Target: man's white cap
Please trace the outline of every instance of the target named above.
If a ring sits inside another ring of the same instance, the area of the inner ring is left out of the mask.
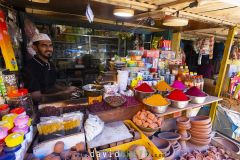
[[[35,42],[45,40],[51,41],[50,37],[46,34],[42,33],[37,33],[39,34],[35,34],[32,39],[32,42]]]

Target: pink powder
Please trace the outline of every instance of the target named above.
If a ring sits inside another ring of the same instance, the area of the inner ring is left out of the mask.
[[[200,97],[204,97],[207,95],[198,88],[194,86],[192,87],[191,88],[187,90],[186,94],[192,96]]]
[[[171,87],[176,89],[183,90],[186,88],[184,84],[180,81],[177,80],[175,81],[174,82],[171,86]]]

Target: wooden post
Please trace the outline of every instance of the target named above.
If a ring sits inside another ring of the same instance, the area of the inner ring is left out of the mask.
[[[181,33],[179,32],[175,33],[173,33],[172,47],[172,51],[175,51],[176,53],[176,55],[178,55],[180,50],[180,45],[181,37]]]
[[[215,94],[214,96],[220,97],[220,96],[222,89],[226,72],[228,59],[230,55],[231,48],[233,43],[235,32],[237,27],[232,27],[234,28],[229,29],[227,40],[225,44],[225,46],[223,58],[221,62],[220,70],[216,86],[214,94]],[[212,120],[213,123],[216,115],[216,112],[218,104],[217,102],[216,102],[211,105],[210,116]]]

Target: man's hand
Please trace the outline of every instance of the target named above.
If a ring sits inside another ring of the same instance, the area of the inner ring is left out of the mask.
[[[77,91],[78,89],[78,88],[74,86],[69,86],[71,87],[67,87],[66,91],[67,93],[71,93]]]

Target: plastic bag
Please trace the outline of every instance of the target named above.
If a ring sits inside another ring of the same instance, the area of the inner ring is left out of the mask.
[[[42,122],[40,122],[37,126],[38,131],[39,133],[39,137],[40,141],[43,141],[56,138],[60,137],[65,135],[64,130],[63,119],[61,118],[56,118],[54,119]]]
[[[104,123],[98,116],[89,114],[89,116],[85,123],[85,127],[83,128],[85,128],[86,136],[87,140],[90,141],[92,140],[103,131],[104,125]]]
[[[80,131],[82,127],[84,114],[80,112],[72,112],[74,113],[69,113],[63,114],[63,120],[64,130],[66,135],[72,134],[80,132]]]

